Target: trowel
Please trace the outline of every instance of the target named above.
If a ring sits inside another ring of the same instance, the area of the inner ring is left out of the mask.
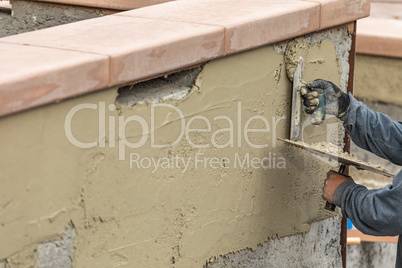
[[[307,85],[307,83],[303,81],[303,71],[304,59],[300,56],[299,62],[295,70],[293,78],[292,97],[291,125],[290,136],[290,140],[295,140],[299,137],[300,133],[301,125],[301,111],[302,105],[301,88]],[[320,125],[325,119],[325,103],[324,94],[318,94],[317,98],[319,99],[319,104],[315,110],[310,117],[310,122],[314,125]]]
[[[288,142],[292,144],[292,141],[294,141],[298,138],[300,134],[301,124],[301,111],[302,105],[301,88],[307,84],[303,80],[303,72],[304,58],[300,57],[293,76],[292,99],[291,123],[290,134],[290,140],[286,140],[280,139],[280,140]],[[325,105],[324,107],[325,100],[323,94],[319,94],[319,104],[314,112],[310,118],[312,124],[317,125],[321,124],[325,119]],[[332,211],[335,211],[336,206],[326,201],[325,209]],[[345,165],[341,165],[338,172],[343,175],[345,169]],[[295,141],[293,145],[298,144]]]
[[[360,160],[356,157],[347,157],[343,155],[325,150],[311,147],[312,146],[307,143],[299,141],[294,141],[283,139],[277,138],[282,141],[290,144],[298,148],[300,148],[312,153],[326,158],[332,160],[334,160],[341,164],[338,173],[343,175],[346,165],[350,165],[356,167],[357,169],[370,171],[391,178],[395,177],[395,175],[388,172],[379,167],[374,166],[364,162],[364,161]],[[325,207],[326,210],[335,211],[336,205],[332,204],[327,201]]]
[[[365,170],[385,176],[391,178],[395,177],[395,175],[388,172],[379,167],[371,165],[359,159],[355,156],[351,157],[346,157],[345,155],[341,155],[330,151],[319,148],[314,148],[309,144],[304,142],[298,141],[293,141],[285,139],[277,138],[282,141],[290,144],[298,148],[304,149],[316,155],[318,155],[337,162],[343,165],[348,165],[353,166],[360,170]]]

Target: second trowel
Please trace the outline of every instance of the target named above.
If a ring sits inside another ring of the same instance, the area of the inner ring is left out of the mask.
[[[279,139],[280,140],[290,144],[294,146],[308,151],[313,154],[321,156],[328,159],[336,161],[341,164],[346,165],[350,165],[356,167],[357,169],[370,171],[391,178],[395,177],[395,175],[390,173],[386,171],[382,168],[378,166],[374,166],[359,159],[355,156],[350,155],[341,151],[340,147],[338,151],[334,150],[328,146],[328,147],[323,146],[321,147],[315,146],[304,142],[287,140],[288,139]]]
[[[304,142],[297,141],[293,141],[279,138],[279,140],[283,141],[299,148],[306,150],[311,153],[317,155],[324,157],[331,160],[334,160],[341,164],[338,173],[343,175],[346,165],[354,166],[358,169],[370,171],[391,178],[396,175],[389,173],[380,167],[374,166],[364,162],[360,160],[356,157],[343,152],[339,147],[335,150],[329,150],[326,148],[316,147],[308,144]],[[326,210],[335,211],[336,205],[332,204],[327,201],[325,207]]]

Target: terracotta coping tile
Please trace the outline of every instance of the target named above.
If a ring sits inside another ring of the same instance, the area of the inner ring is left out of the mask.
[[[173,0],[101,0],[103,1],[97,0],[39,0],[42,2],[47,2],[63,4],[76,5],[82,6],[102,8],[107,9],[124,10],[128,10],[145,7],[146,6],[155,5],[171,1]]]
[[[14,70],[13,80],[4,76],[0,77],[1,100],[13,104],[1,107],[1,115],[48,103],[82,93],[147,78],[169,72],[226,55],[302,35],[335,25],[350,22],[367,15],[368,11],[366,0],[347,1],[341,0],[269,0],[180,0],[143,8],[110,16],[87,20],[32,32],[1,38],[2,47],[7,47],[10,52],[0,54],[0,69]],[[57,55],[53,61],[44,50],[51,51]],[[78,65],[80,71],[76,73],[72,67]],[[72,81],[61,83],[60,81],[69,77]],[[111,1],[110,3],[121,3],[130,1]],[[91,75],[96,71],[105,75]],[[78,74],[88,74],[88,78]],[[106,66],[111,69],[105,73]],[[21,59],[24,54],[26,60]],[[38,60],[43,56],[45,60]],[[55,86],[46,86],[50,83]]]
[[[402,3],[402,0],[370,0],[373,2],[388,3]]]
[[[0,39],[0,42],[14,43],[56,48],[95,53],[110,56],[111,76],[110,86],[124,83],[148,77],[203,62],[211,58],[216,58],[223,55],[224,29],[220,27],[179,22],[162,21],[153,19],[124,17],[118,16],[105,17],[87,20],[42,30],[8,37]]]
[[[9,1],[4,1],[0,0],[0,9],[11,9],[11,5]]]
[[[321,15],[320,28],[323,29],[333,26],[339,25],[348,22],[352,21],[369,16],[370,12],[370,0],[353,1],[347,0],[306,0],[316,2],[321,4]]]
[[[399,3],[371,3],[371,9],[370,18],[374,18],[393,19],[397,19],[402,20],[402,1]]]
[[[262,1],[240,0],[235,1],[231,0],[188,0],[186,1],[176,1],[163,4],[163,6],[152,6],[130,11],[115,14],[115,16],[141,17],[146,18],[161,19],[167,21],[179,21],[184,22],[219,26],[225,28],[225,54],[232,53],[287,39],[292,37],[319,30],[319,15],[320,7],[318,3],[299,1],[284,1],[280,0]]]
[[[9,114],[48,103],[58,101],[76,95],[107,87],[109,78],[109,63],[107,57],[99,55],[54,49],[10,44],[0,43],[0,66],[2,66],[0,77],[0,116]]]
[[[367,54],[384,56],[397,57],[402,58],[402,21],[396,20],[383,19],[371,18],[366,18],[358,22],[357,30],[356,53]]]

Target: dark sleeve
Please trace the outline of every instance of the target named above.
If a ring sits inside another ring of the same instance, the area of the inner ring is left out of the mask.
[[[344,181],[336,190],[334,196],[333,203],[341,208],[343,212],[352,222],[356,228],[366,234],[381,236],[394,236],[402,234],[402,172],[399,172],[397,176],[393,179],[393,184],[381,189],[368,190],[366,187],[357,184],[352,181]]]
[[[367,108],[363,103],[359,102],[349,93],[350,103],[351,103],[347,114],[342,118],[345,128],[351,133],[351,137],[354,143],[358,146],[392,162],[393,164],[402,165],[402,122],[397,122],[392,120],[386,115],[378,112],[374,112]]]
[[[340,207],[344,213],[352,222],[356,228],[366,234],[381,236],[393,236],[402,234],[402,172],[399,172],[397,176],[393,179],[393,184],[380,189],[376,189],[370,190],[363,186],[357,184],[352,181],[345,181],[336,189],[333,200],[334,204]],[[350,93],[349,96],[351,103],[347,113],[342,119],[345,127],[351,134],[351,138],[356,145],[392,162],[401,165],[402,161],[402,123],[393,121],[386,115],[381,113],[371,111],[363,103],[356,101]]]

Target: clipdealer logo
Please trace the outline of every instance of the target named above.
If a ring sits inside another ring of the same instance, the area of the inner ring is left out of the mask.
[[[103,148],[118,148],[118,158],[122,161],[126,160],[127,152],[129,156],[130,168],[145,169],[150,169],[153,173],[160,169],[181,169],[182,173],[188,170],[191,164],[193,168],[248,168],[286,168],[286,162],[284,158],[270,152],[263,157],[254,157],[248,153],[241,154],[236,152],[232,156],[218,157],[211,157],[199,151],[192,156],[183,156],[172,153],[168,156],[153,157],[141,155],[138,149],[144,146],[149,146],[154,149],[171,148],[184,139],[192,148],[201,149],[212,148],[223,149],[228,147],[239,148],[246,146],[257,149],[269,148],[267,138],[259,139],[265,142],[258,143],[249,137],[255,133],[267,136],[271,135],[271,147],[275,149],[277,140],[277,126],[286,116],[273,117],[269,120],[261,115],[255,115],[245,119],[242,115],[242,103],[238,102],[235,116],[219,115],[211,118],[201,115],[187,116],[176,106],[165,103],[150,103],[150,116],[146,118],[135,114],[130,116],[116,115],[106,116],[106,109],[113,113],[117,108],[113,103],[106,106],[105,102],[96,103],[85,103],[77,105],[70,109],[65,118],[64,127],[66,137],[71,144],[79,148],[85,149],[98,147]],[[74,136],[72,128],[74,118],[86,109],[97,111],[98,123],[98,139],[90,142],[85,142]],[[167,143],[157,143],[159,140],[156,131],[157,126],[156,114],[166,113],[167,110],[177,116],[180,127],[177,135]],[[126,129],[129,124],[136,124],[140,130],[139,138],[135,142],[127,140]],[[197,143],[193,134],[201,134],[210,138]],[[223,143],[218,139],[223,135],[229,138]],[[217,129],[216,126],[226,126]],[[193,127],[197,123],[198,128]],[[116,140],[116,129],[118,137]]]

